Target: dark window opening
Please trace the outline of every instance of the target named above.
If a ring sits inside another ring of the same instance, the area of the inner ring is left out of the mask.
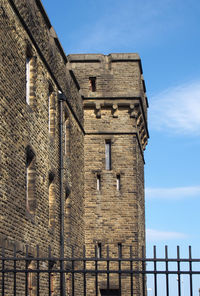
[[[26,167],[30,167],[29,166],[33,160],[35,156],[35,154],[29,145],[28,147],[27,145],[26,150]]]
[[[106,170],[111,170],[111,142],[110,140],[106,140],[105,145],[105,162]]]
[[[90,86],[90,90],[93,92],[97,91],[96,90],[96,77],[89,77]]]
[[[100,191],[101,187],[101,178],[99,174],[97,176],[97,191]]]
[[[97,258],[102,258],[102,247],[101,243],[98,243],[97,248]]]
[[[36,205],[35,186],[36,177],[35,162],[36,158],[34,153],[30,146],[27,146],[26,151],[26,207],[27,211],[30,215],[34,215],[36,210]]]
[[[55,179],[55,176],[53,172],[50,172],[49,175],[49,227],[53,229],[56,223],[55,205],[56,199],[55,193],[56,191],[54,179]]]
[[[67,200],[69,198],[70,194],[71,191],[69,187],[67,186],[65,190],[65,200]]]
[[[118,243],[118,257],[121,258],[122,258],[122,244],[120,243]]]
[[[119,289],[102,289],[100,290],[101,296],[120,296],[121,294]]]
[[[117,184],[116,182],[117,191],[120,191],[120,175],[118,173],[117,178]]]

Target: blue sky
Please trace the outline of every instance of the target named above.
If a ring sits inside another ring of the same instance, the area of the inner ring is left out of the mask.
[[[151,254],[151,246],[157,244],[159,254],[164,254],[164,245],[169,244],[169,254],[175,255],[175,245],[180,244],[183,255],[187,254],[187,246],[191,244],[193,248],[193,255],[200,256],[200,162],[199,152],[200,148],[200,23],[200,0],[194,0],[106,0],[79,0],[73,1],[59,0],[55,1],[49,0],[42,0],[44,6],[66,53],[101,53],[106,54],[116,52],[138,52],[141,56],[149,103],[149,128],[150,136],[149,143],[145,152],[146,212],[147,244],[147,254]]]

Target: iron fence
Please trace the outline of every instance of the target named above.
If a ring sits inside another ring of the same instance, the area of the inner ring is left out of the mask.
[[[168,249],[166,245],[165,250],[165,255],[161,258],[157,257],[155,246],[152,257],[147,258],[143,248],[141,254],[141,258],[135,258],[131,247],[130,247],[128,256],[119,252],[118,256],[112,256],[108,246],[104,258],[98,252],[97,246],[93,257],[87,257],[85,247],[80,257],[74,256],[74,252],[73,247],[71,256],[63,258],[53,256],[50,246],[48,256],[44,257],[40,257],[40,251],[38,246],[35,256],[31,256],[27,245],[25,254],[17,252],[15,246],[13,252],[9,254],[3,248],[0,257],[0,293],[2,296],[15,295],[36,296],[47,295],[51,296],[58,295],[86,296],[91,295],[122,295],[131,296],[164,295],[168,296],[199,295],[200,291],[200,259],[192,258],[191,246],[189,249],[189,254],[183,258],[180,255],[180,248],[177,246],[177,253],[175,258],[168,257]],[[65,278],[65,283],[61,285],[61,280],[63,274]]]

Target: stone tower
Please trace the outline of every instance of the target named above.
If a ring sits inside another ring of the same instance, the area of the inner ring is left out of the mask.
[[[145,245],[145,220],[144,197],[144,163],[143,152],[146,146],[148,137],[147,120],[147,109],[148,105],[140,58],[136,53],[126,54],[111,54],[107,56],[99,54],[74,54],[68,56],[68,66],[75,76],[80,87],[84,106],[84,128],[86,133],[84,143],[85,189],[85,242],[88,256],[94,255],[94,246],[96,246],[98,257],[106,256],[108,244],[113,255],[126,256],[131,245],[134,257],[141,256],[141,247]],[[102,296],[104,287],[102,279]]]

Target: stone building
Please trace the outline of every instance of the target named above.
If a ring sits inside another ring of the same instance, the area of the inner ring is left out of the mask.
[[[40,255],[47,254],[49,244],[55,256],[70,255],[72,245],[76,256],[82,256],[82,246],[86,245],[87,256],[93,256],[95,245],[99,257],[105,256],[108,244],[113,256],[124,255],[128,252],[128,247],[132,245],[134,256],[139,256],[141,246],[145,244],[144,181],[144,163],[143,152],[148,140],[147,117],[147,99],[140,58],[137,54],[111,54],[107,56],[98,54],[78,55],[70,55],[66,56],[40,0],[1,0],[0,11],[0,68],[1,72],[0,85],[0,171],[1,177],[0,190],[0,246],[10,255],[15,242],[18,254],[24,255],[27,251],[30,257],[35,255],[36,245],[40,245]],[[106,294],[104,280],[102,276],[99,287],[102,296]],[[52,295],[59,295],[59,287],[55,282],[55,287]],[[36,287],[31,283],[31,295],[36,295]],[[112,289],[117,291],[118,287],[112,278]],[[25,288],[21,285],[19,293]],[[76,293],[81,296],[81,289]],[[141,288],[137,285],[136,292]],[[25,245],[29,245],[28,252]],[[91,294],[93,288],[91,283]]]

